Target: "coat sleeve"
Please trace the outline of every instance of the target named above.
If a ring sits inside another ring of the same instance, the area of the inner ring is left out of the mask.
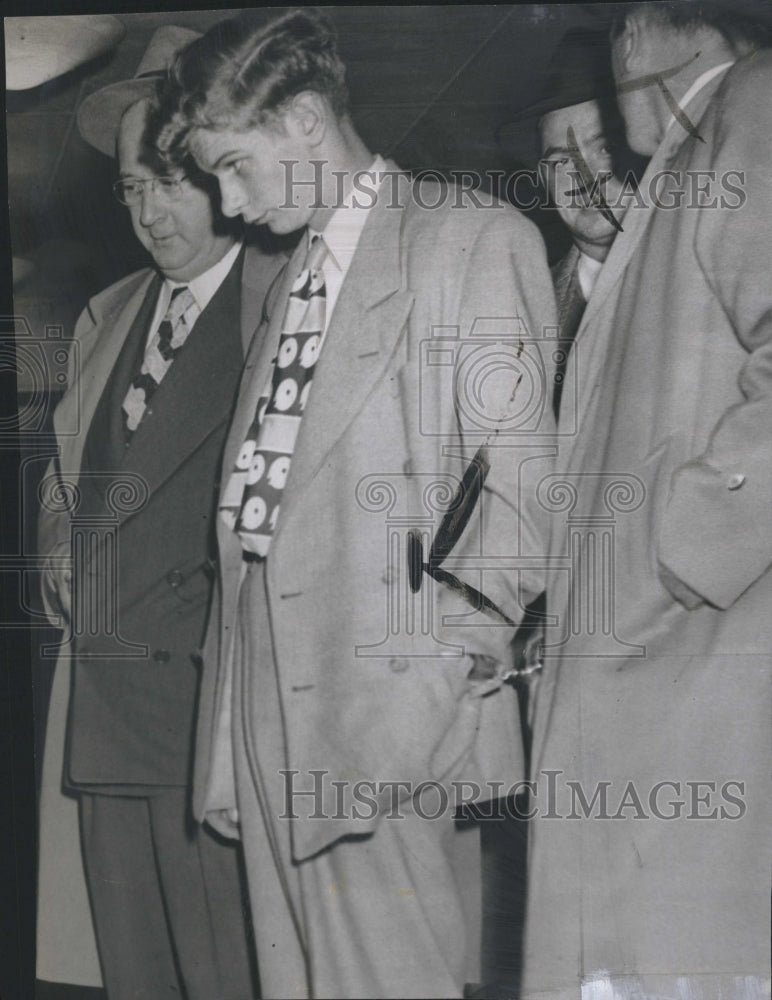
[[[544,590],[549,526],[548,515],[537,499],[538,484],[552,469],[555,452],[554,423],[551,404],[556,307],[544,246],[536,227],[511,209],[495,211],[466,252],[468,264],[460,279],[460,337],[467,339],[466,360],[456,368],[453,407],[462,450],[468,458],[483,444],[489,466],[479,504],[445,565],[458,578],[483,593],[513,624],[504,626],[478,614],[476,627],[460,627],[458,634],[468,652],[482,654],[507,668],[511,660],[510,642],[528,604]],[[446,607],[459,604],[456,594],[443,597]]]
[[[727,410],[713,428],[705,451],[674,471],[657,553],[663,584],[689,608],[704,600],[726,610],[766,571],[772,558],[772,533],[769,529],[769,507],[772,491],[772,287],[769,270],[769,235],[772,230],[772,111],[766,98],[772,85],[772,62],[761,60],[747,68],[731,92],[717,126],[715,169],[719,177],[741,171],[742,204],[735,208],[702,209],[696,231],[694,252],[711,288],[748,355],[737,376],[742,400]],[[754,109],[754,128],[747,128],[749,108]]]

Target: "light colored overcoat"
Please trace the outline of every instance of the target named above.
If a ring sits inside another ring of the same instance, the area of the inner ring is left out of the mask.
[[[641,182],[647,201],[656,175],[663,203],[673,203],[677,186],[686,189],[679,207],[648,209],[632,206],[600,274],[577,335],[564,401],[577,406],[565,419],[579,428],[562,436],[553,489],[542,494],[555,515],[547,609],[560,619],[547,633],[548,654],[536,710],[533,765],[541,814],[532,822],[524,997],[547,999],[590,997],[755,997],[769,994],[770,753],[770,497],[772,493],[772,284],[769,273],[772,214],[772,53],[758,52],[706,86],[686,109],[704,142],[673,123]],[[707,194],[694,195],[696,171]]]

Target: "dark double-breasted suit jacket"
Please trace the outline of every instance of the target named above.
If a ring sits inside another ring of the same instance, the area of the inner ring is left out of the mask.
[[[63,483],[77,484],[79,494],[73,523],[68,513],[57,515],[58,544],[68,545],[71,523],[106,525],[97,532],[100,544],[84,553],[84,564],[75,576],[74,615],[84,634],[75,637],[67,776],[75,785],[178,785],[187,783],[197,682],[196,654],[203,632],[211,582],[211,521],[220,456],[240,377],[244,348],[260,317],[249,313],[261,296],[251,296],[242,318],[241,283],[245,254],[241,255],[195,324],[186,344],[159,387],[129,445],[125,443],[120,405],[130,382],[139,367],[162,279],[151,271],[138,272],[95,298],[78,324],[80,365],[56,414],[64,421],[67,409],[81,401],[82,442],[63,438],[57,471]],[[115,554],[107,550],[116,537]],[[250,259],[246,278],[255,265]]]
[[[285,259],[247,246],[198,319],[183,348],[164,378],[128,447],[124,443],[120,402],[140,365],[162,278],[149,268],[126,277],[92,299],[77,323],[67,390],[54,416],[60,451],[46,475],[37,549],[49,559],[43,581],[44,601],[52,618],[59,608],[58,591],[66,585],[64,560],[75,558],[73,615],[75,635],[65,633],[55,679],[47,733],[41,807],[40,920],[44,926],[48,899],[55,914],[82,895],[61,873],[67,866],[77,881],[81,874],[74,803],[61,795],[61,780],[80,789],[137,794],[156,786],[185,785],[189,781],[198,678],[197,650],[203,635],[211,587],[212,515],[222,449],[236,394],[245,352],[259,323],[266,291]],[[85,541],[81,557],[70,549],[74,524]],[[56,495],[56,486],[75,503],[69,505],[44,499]],[[64,711],[69,697],[67,739],[62,768]],[[72,426],[76,412],[80,434],[68,436],[64,429]]]

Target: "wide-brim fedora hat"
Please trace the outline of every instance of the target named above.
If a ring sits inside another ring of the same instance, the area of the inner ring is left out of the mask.
[[[568,31],[560,40],[549,63],[540,96],[536,101],[522,108],[496,129],[495,138],[504,152],[526,163],[534,163],[539,159],[538,122],[546,113],[594,100],[613,101],[615,97],[615,86],[610,59],[610,45],[607,32],[589,28],[576,28]]]
[[[89,95],[80,105],[77,112],[77,125],[83,139],[99,151],[113,158],[116,154],[116,142],[121,119],[125,111],[135,102],[155,96],[160,83],[166,78],[168,70],[176,54],[201,36],[199,32],[173,25],[167,25],[157,29],[152,36],[142,59],[133,78],[111,84]]]

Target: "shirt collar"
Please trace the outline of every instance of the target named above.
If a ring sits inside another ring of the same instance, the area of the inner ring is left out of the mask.
[[[595,259],[580,250],[577,265],[577,274],[584,299],[588,300],[593,289],[603,262]]]
[[[187,287],[193,296],[200,311],[204,310],[214,296],[235,262],[243,246],[243,241],[237,241],[217,263],[197,277],[186,282],[175,281],[165,278],[166,293],[169,299],[174,288]]]
[[[373,176],[373,183],[362,196],[367,204],[352,204],[352,198],[356,192],[351,188],[340,206],[335,211],[322,232],[308,228],[308,244],[315,235],[321,235],[328,250],[328,260],[340,270],[345,271],[355,251],[370,210],[375,200],[372,193],[379,187],[387,164],[379,153],[367,171],[362,172]]]

